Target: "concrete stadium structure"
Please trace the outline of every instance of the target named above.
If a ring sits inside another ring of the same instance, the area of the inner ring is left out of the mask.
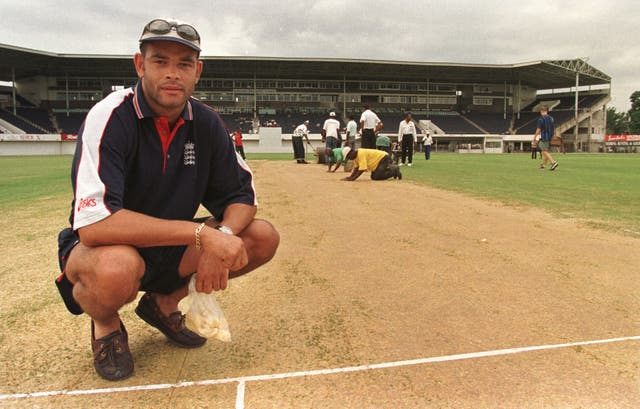
[[[494,153],[529,150],[540,104],[548,104],[556,121],[559,142],[566,151],[599,151],[605,142],[606,105],[610,100],[611,78],[581,59],[563,60],[546,60],[504,65],[309,58],[225,57],[203,56],[204,70],[194,96],[218,110],[230,129],[241,128],[245,136],[245,151],[250,152],[290,152],[290,138],[293,128],[307,118],[311,121],[312,140],[318,141],[321,126],[329,111],[336,111],[344,126],[347,115],[352,115],[358,120],[364,104],[368,104],[386,123],[382,131],[393,137],[406,111],[410,111],[423,129],[430,128],[438,151]],[[0,44],[0,80],[12,84],[0,88],[0,155],[27,153],[42,151],[32,148],[34,139],[57,143],[42,135],[75,134],[89,108],[113,90],[134,85],[137,79],[131,56],[59,54]],[[59,137],[60,148],[50,147],[44,150],[68,154],[72,139]]]

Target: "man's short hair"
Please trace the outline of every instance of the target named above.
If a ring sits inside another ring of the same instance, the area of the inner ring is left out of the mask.
[[[541,105],[540,107],[540,111],[548,112],[548,110],[549,110],[547,105]]]

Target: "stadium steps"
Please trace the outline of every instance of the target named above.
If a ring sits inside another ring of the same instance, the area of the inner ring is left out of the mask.
[[[471,125],[478,129],[481,133],[489,135],[491,133],[489,132],[479,125],[464,115],[460,115],[462,119],[463,119]]]
[[[523,123],[519,124],[517,124],[517,128],[514,129],[514,134],[519,134],[521,130],[529,126],[535,122],[537,121],[537,117],[530,119]],[[514,126],[516,125],[515,123]]]
[[[5,109],[0,109],[0,117],[18,128],[22,130],[26,133],[39,134],[47,134],[51,133],[51,130],[47,129],[20,115],[19,115]]]
[[[601,107],[607,103],[612,99],[607,95],[595,101],[587,108],[578,111],[578,123],[579,123],[588,118],[593,114],[593,108]],[[574,127],[576,123],[575,116],[570,119],[563,122],[557,125],[556,129],[556,133],[561,134]]]

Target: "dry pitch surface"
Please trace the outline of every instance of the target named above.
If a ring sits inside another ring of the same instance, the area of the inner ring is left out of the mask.
[[[89,318],[68,315],[52,283],[57,274],[56,235],[68,215],[68,199],[35,204],[2,215],[0,269],[3,285],[3,301],[0,307],[0,407],[299,408],[396,408],[400,407],[467,408],[640,408],[640,339],[632,339],[596,345],[579,345],[510,354],[351,372],[268,380],[242,377],[355,366],[505,349],[640,336],[640,240],[591,229],[574,220],[560,220],[534,209],[516,209],[403,181],[373,182],[365,175],[354,183],[339,182],[344,173],[326,174],[324,166],[254,161],[252,165],[261,204],[259,215],[277,225],[283,239],[277,255],[270,264],[233,282],[220,299],[232,329],[232,344],[211,341],[201,349],[188,351],[172,347],[159,332],[147,326],[133,313],[134,303],[121,312],[128,331],[137,371],[131,379],[116,384],[99,379],[91,365]],[[66,395],[59,391],[81,391],[161,384],[158,389],[125,391],[109,389],[88,395]],[[6,395],[57,390],[53,396],[17,398]],[[223,380],[215,384],[175,387],[180,381]],[[225,381],[235,377],[245,382]]]

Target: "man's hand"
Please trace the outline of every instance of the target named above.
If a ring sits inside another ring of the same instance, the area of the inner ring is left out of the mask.
[[[205,227],[201,233],[202,252],[199,258],[196,276],[196,291],[209,294],[213,291],[223,290],[226,289],[230,270],[235,271],[244,267],[248,262],[248,256],[243,241],[239,237],[223,233],[209,227]]]

